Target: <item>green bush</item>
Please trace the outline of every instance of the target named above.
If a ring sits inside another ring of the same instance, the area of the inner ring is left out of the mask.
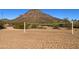
[[[14,25],[14,28],[19,29],[23,29],[24,25],[23,27],[23,24],[18,24]]]
[[[14,23],[13,25],[15,29],[24,29],[24,28],[24,23]],[[26,27],[25,28],[28,29],[30,24],[26,24]]]
[[[31,24],[31,28],[38,28],[38,24]]]
[[[58,29],[59,27],[59,23],[53,23],[53,27],[54,29]]]
[[[54,23],[49,23],[48,26],[54,27],[58,28],[56,27],[62,27],[64,25],[62,23],[58,22],[52,22]]]

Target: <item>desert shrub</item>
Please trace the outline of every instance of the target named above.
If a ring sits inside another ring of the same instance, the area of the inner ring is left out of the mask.
[[[74,28],[79,28],[79,20],[74,20]]]
[[[24,23],[14,23],[13,26],[15,29],[24,29]],[[28,29],[30,24],[26,24],[26,29]]]
[[[23,27],[23,24],[18,24],[14,25],[14,28],[19,29],[23,29],[24,25]]]
[[[4,28],[4,24],[1,20],[0,23],[0,29],[4,29],[5,27]]]
[[[64,24],[62,23],[58,25],[60,26],[58,27],[64,27]]]
[[[43,27],[39,27],[39,24],[35,23],[26,23],[26,29],[36,28],[40,28],[41,29]],[[24,23],[13,23],[13,27],[17,29],[23,29],[24,27]]]
[[[39,29],[47,29],[43,26],[39,25],[38,28]]]
[[[59,27],[64,27],[64,24],[61,22],[52,22],[50,23],[45,24],[41,25],[44,26],[53,27],[55,29],[59,29]]]
[[[72,24],[70,22],[65,24],[64,24],[67,29],[71,29],[72,28]]]
[[[46,26],[53,27],[54,29],[58,29],[58,28],[63,26],[63,24],[59,22],[51,22],[53,23],[48,23],[48,25]]]
[[[71,29],[72,27],[72,25],[70,21],[66,18],[64,20],[64,27],[68,28],[66,29]]]
[[[31,28],[38,28],[38,24],[31,24]]]
[[[0,25],[0,29],[4,29],[4,26]]]
[[[30,24],[26,24],[26,29],[29,29]]]
[[[59,23],[53,23],[53,29],[58,29],[59,27]]]

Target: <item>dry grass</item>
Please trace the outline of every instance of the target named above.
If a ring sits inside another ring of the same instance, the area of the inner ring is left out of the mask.
[[[23,30],[20,29],[16,30],[11,30],[3,29],[5,30],[0,30],[0,48],[22,48],[22,49],[26,48],[30,49],[31,48],[35,48],[33,49],[37,48],[37,49],[41,48],[45,49],[43,48],[68,48],[66,49],[71,48],[79,48],[79,35],[78,37],[79,33],[79,30],[75,31],[75,34],[73,35],[71,34],[71,30],[67,30],[61,29],[63,30],[49,29],[27,29],[25,34],[23,31]]]

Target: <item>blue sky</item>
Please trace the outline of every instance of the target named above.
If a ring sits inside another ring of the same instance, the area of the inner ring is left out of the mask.
[[[60,19],[68,17],[70,20],[73,19],[79,19],[79,9],[42,9],[41,11],[44,13],[48,14],[55,17],[62,18]],[[3,18],[14,19],[19,16],[27,12],[29,10],[27,9],[0,9],[0,19]],[[2,17],[2,15],[3,15],[3,16]]]

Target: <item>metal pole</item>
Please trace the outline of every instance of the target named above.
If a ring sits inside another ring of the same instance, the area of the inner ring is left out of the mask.
[[[24,32],[25,34],[26,27],[26,23],[24,21]]]
[[[72,23],[72,36],[74,33],[73,23],[73,19],[71,23]]]

